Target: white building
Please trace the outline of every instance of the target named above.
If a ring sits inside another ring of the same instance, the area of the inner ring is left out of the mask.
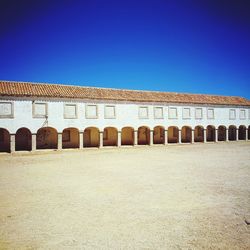
[[[0,81],[0,152],[12,152],[21,150],[52,149],[112,146],[135,145],[146,145],[176,143],[216,142],[221,141],[250,140],[250,101],[244,98],[234,97],[170,93],[162,92],[139,91],[69,86],[64,85]]]

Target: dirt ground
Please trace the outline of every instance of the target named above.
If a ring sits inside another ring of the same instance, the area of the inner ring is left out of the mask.
[[[250,142],[215,143],[187,145],[155,146],[145,146],[130,148],[115,148],[76,150],[68,150],[61,152],[18,153],[14,155],[0,154],[0,249],[162,249],[250,249],[250,225],[245,224],[245,219],[250,219]]]

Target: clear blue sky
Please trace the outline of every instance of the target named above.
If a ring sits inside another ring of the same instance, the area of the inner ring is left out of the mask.
[[[243,96],[250,99],[250,0],[142,0],[81,0],[0,0],[0,80],[7,80],[44,82],[118,88],[153,90],[196,93],[200,93]]]

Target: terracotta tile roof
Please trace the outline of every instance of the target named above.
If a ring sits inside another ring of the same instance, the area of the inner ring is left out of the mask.
[[[220,96],[213,95],[193,94],[187,94],[167,92],[146,91],[128,90],[123,90],[103,88],[84,87],[55,84],[39,83],[18,82],[6,81],[0,81],[0,96],[31,97],[63,98],[78,99],[108,100],[117,101],[124,101],[169,103],[209,104],[230,105],[237,105],[250,106],[250,101],[242,97]]]

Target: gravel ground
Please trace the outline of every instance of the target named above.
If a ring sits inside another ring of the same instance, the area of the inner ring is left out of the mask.
[[[153,249],[250,249],[250,226],[244,221],[250,218],[250,142],[226,142],[202,144],[186,145],[128,147],[119,149],[109,148],[102,149],[68,150],[59,152],[45,151],[34,153],[17,153],[13,155],[0,154],[0,249]]]

